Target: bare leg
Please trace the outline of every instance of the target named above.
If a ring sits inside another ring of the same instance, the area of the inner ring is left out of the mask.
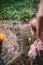
[[[43,16],[43,0],[40,0],[40,3],[37,15],[38,18],[42,16]]]
[[[37,32],[38,38],[42,39],[41,34],[43,30],[43,0],[40,0],[40,3],[37,15],[37,27],[36,25],[37,29]]]

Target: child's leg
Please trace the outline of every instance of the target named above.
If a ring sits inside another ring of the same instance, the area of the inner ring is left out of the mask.
[[[6,65],[6,64],[3,58],[1,57],[3,56],[0,56],[0,60],[2,63],[2,65]]]

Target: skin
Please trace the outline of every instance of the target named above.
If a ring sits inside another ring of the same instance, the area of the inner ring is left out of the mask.
[[[34,36],[38,36],[37,35],[36,31],[33,30],[31,26],[36,26],[37,19],[36,18],[32,18],[34,19],[31,19],[29,23],[30,25],[31,34]],[[35,23],[34,24],[34,22],[35,22]]]
[[[31,33],[33,36],[37,36],[36,32],[33,30],[32,29],[30,26],[31,32]]]
[[[37,35],[38,39],[41,39],[43,42],[43,36],[41,36],[41,32],[43,31],[43,0],[40,0],[40,3],[37,15],[36,18],[37,16],[37,27],[36,25],[37,32],[34,32],[32,29],[33,28],[30,28],[31,30],[32,35],[36,36]],[[29,52],[31,54],[31,51],[33,54],[33,51],[31,49],[28,53],[28,57],[29,55]],[[31,60],[32,60],[32,56],[31,55],[30,55],[31,56],[30,59]],[[36,34],[34,33],[38,33]],[[42,34],[43,34],[43,33],[42,32]],[[33,48],[32,47],[32,49],[33,49]]]
[[[40,0],[40,3],[39,8],[37,14],[38,19],[39,17],[43,16],[43,0]]]
[[[41,34],[43,30],[43,0],[40,0],[40,3],[37,15],[37,27],[36,25],[37,29],[37,35],[39,39],[43,40],[43,36],[42,38]]]

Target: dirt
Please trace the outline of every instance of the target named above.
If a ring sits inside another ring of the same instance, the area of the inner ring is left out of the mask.
[[[25,50],[29,44],[29,37],[31,33],[30,32],[29,25],[27,24],[14,24],[14,21],[13,23],[9,22],[4,22],[0,20],[0,33],[1,31],[4,35],[4,39],[2,47],[2,55],[6,63],[8,63],[16,54],[17,56],[19,52],[24,49]],[[17,60],[13,62],[13,65],[27,65],[31,62],[27,61],[29,60],[27,54],[27,53],[21,55],[20,56]],[[28,41],[28,45],[27,43]],[[27,41],[27,39],[28,39],[28,40]],[[27,45],[27,46],[26,47],[26,45]]]

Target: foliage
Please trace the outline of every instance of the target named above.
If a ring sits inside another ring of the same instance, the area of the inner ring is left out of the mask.
[[[6,19],[10,20],[8,19],[19,20],[26,20],[35,16],[36,16],[37,11],[38,7],[38,0],[1,0],[0,7],[0,19]],[[37,6],[36,7],[36,5],[37,5]]]

